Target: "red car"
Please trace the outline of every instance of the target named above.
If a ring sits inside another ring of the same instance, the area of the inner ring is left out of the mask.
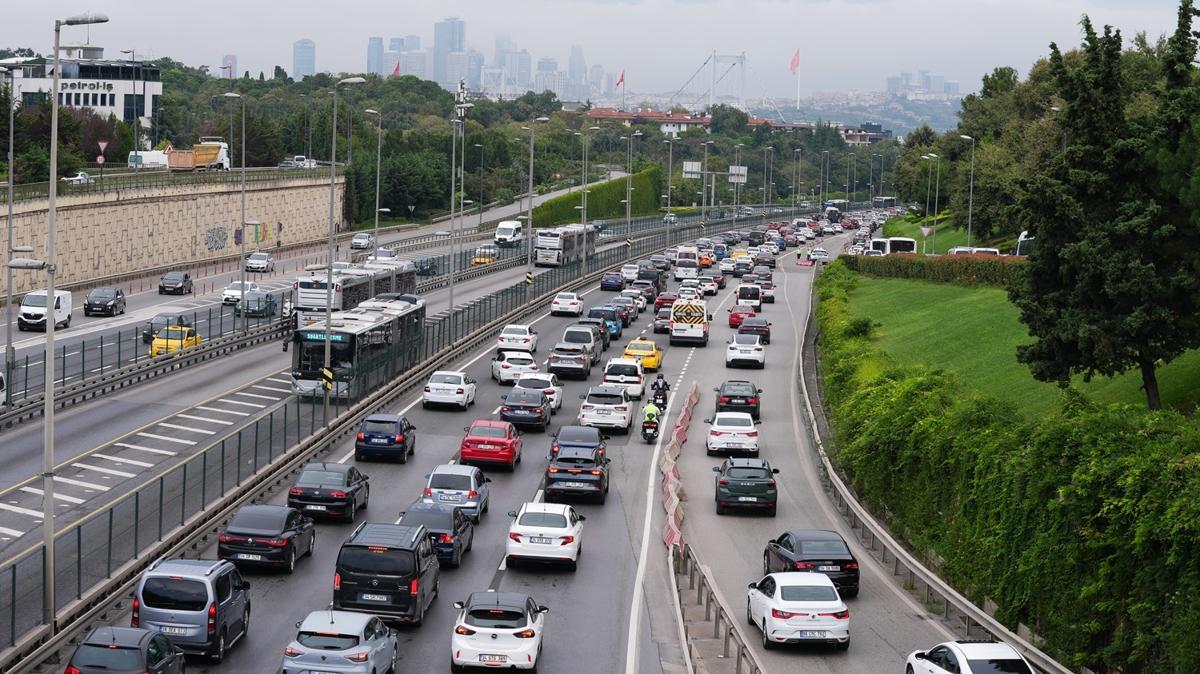
[[[655,308],[657,309],[666,307],[669,308],[678,298],[678,293],[672,292],[659,293],[655,301]]]
[[[507,465],[510,469],[514,469],[521,458],[522,446],[522,437],[513,424],[504,421],[486,420],[476,420],[466,429],[466,435],[460,443],[460,462],[464,464],[475,464],[486,463]]]
[[[756,316],[756,313],[752,307],[746,306],[737,306],[728,310],[729,314],[728,325],[732,328],[740,327],[743,319]]]

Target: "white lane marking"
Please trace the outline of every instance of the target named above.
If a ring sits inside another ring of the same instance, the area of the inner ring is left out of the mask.
[[[174,456],[178,453],[172,451],[153,448],[121,442],[117,442],[112,445],[119,447],[167,456]]]
[[[138,432],[137,435],[164,441],[191,446],[196,444],[196,442],[188,440],[144,432]]]
[[[212,412],[242,416],[251,416],[251,413],[242,412],[233,410],[229,410],[204,406],[196,406],[194,409]],[[247,404],[245,403],[237,403],[240,404]],[[257,407],[262,407],[260,406],[254,405]]]
[[[41,512],[26,508],[24,508],[3,503],[0,503],[0,510],[5,510],[11,512],[28,516],[38,519],[43,519],[43,516]]]
[[[291,395],[291,389],[280,388],[278,387],[273,387],[262,385],[253,385],[252,388],[269,391],[279,392]]]
[[[25,533],[23,532],[5,527],[0,527],[0,534],[11,537],[19,537]]]
[[[491,413],[493,415],[498,414],[501,408],[501,406],[497,406]]]
[[[233,422],[229,421],[213,419],[194,415],[180,413],[175,415],[176,417],[185,418],[193,420],[224,425],[233,425]]]
[[[235,395],[240,395],[260,399],[274,401],[280,400],[276,397],[250,393],[243,391],[237,391],[232,393]]]
[[[157,426],[190,432],[208,435],[212,435],[216,433],[215,431],[168,423],[164,422],[159,422]]]
[[[136,477],[136,474],[104,468],[78,462],[74,462],[71,466],[85,470],[89,470],[101,473],[102,474],[128,478]]]
[[[56,492],[53,496],[55,499],[74,504],[82,504],[86,500],[75,497],[62,494]],[[44,491],[38,488],[26,486],[24,486],[19,489],[25,492],[34,494],[40,496],[44,496]]]
[[[90,455],[91,456],[104,459],[119,464],[127,464],[144,468],[153,467],[154,464],[146,462],[129,459],[125,459],[101,453],[95,452]]]
[[[266,406],[261,404],[246,402],[233,400],[226,398],[220,398],[219,401],[229,404],[239,405],[261,409],[265,409]],[[203,409],[209,409],[207,408],[200,408]]]
[[[59,476],[55,476],[53,481],[80,487],[81,487],[87,490],[109,491],[109,486],[73,479]]]
[[[290,380],[272,377],[265,380],[268,381],[285,384],[289,384],[293,383]]]
[[[544,489],[539,489],[535,494],[533,501],[535,503],[541,503],[544,498]]]

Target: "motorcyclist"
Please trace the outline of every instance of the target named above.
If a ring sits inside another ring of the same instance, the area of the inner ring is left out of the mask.
[[[670,390],[670,384],[665,379],[662,373],[659,373],[651,386],[652,390],[657,392]]]
[[[643,424],[650,423],[657,423],[659,418],[660,412],[659,408],[652,402],[649,402],[645,407],[643,413]]]

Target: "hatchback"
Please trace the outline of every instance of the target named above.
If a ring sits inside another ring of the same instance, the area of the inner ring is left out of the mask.
[[[492,359],[491,368],[491,378],[499,383],[513,383],[526,373],[537,372],[540,368],[533,356],[525,351],[501,351]]]
[[[191,294],[194,289],[193,282],[189,274],[185,272],[171,271],[163,275],[160,279],[158,287],[158,294],[177,294],[182,295]]]
[[[499,415],[500,420],[517,425],[536,427],[543,432],[551,423],[552,405],[547,395],[539,388],[515,388],[503,397],[503,403],[500,408]]]
[[[609,465],[610,461],[599,448],[559,445],[558,451],[552,454],[544,477],[544,494],[546,502],[551,502],[557,499],[578,497],[591,498],[604,504],[609,487]]]
[[[471,593],[465,601],[454,602],[454,606],[458,613],[451,636],[451,672],[464,672],[466,667],[475,667],[536,670],[541,654],[547,607],[539,605],[526,594],[489,591]]]
[[[653,331],[655,334],[670,333],[671,315],[671,310],[668,306],[657,310],[653,323]]]
[[[240,507],[218,538],[218,557],[241,565],[282,567],[289,573],[294,572],[297,559],[302,556],[311,556],[315,549],[315,526],[313,520],[292,507],[264,504],[253,504]]]
[[[355,442],[355,461],[361,461],[370,457],[379,458],[396,458],[401,463],[406,463],[409,456],[415,453],[416,429],[407,418],[396,414],[377,413],[366,416],[360,423]]]
[[[126,313],[126,297],[122,290],[115,288],[102,287],[92,289],[85,297],[83,305],[84,316],[90,316],[96,314],[113,316]]]
[[[183,650],[171,644],[163,634],[151,630],[108,626],[102,626],[94,629],[81,640],[68,661],[64,674],[142,674],[146,672],[157,674],[183,674],[185,670],[185,659]]]
[[[439,560],[454,568],[461,567],[463,555],[472,549],[475,531],[473,521],[461,508],[456,505],[418,501],[409,505],[400,515],[399,524],[410,526],[424,526]]]
[[[427,475],[427,483],[423,490],[422,500],[426,502],[452,505],[461,507],[477,524],[490,507],[490,478],[485,477],[478,467],[460,464],[442,464],[435,467],[431,473]]]
[[[311,612],[305,619],[296,623],[297,634],[285,648],[280,674],[303,674],[333,668],[339,674],[371,674],[395,670],[397,655],[397,636],[395,631],[385,625],[380,617],[367,614],[347,611],[320,610]]]

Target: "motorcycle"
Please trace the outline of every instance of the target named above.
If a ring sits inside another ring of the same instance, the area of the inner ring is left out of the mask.
[[[665,389],[653,390],[651,401],[661,410],[666,408],[667,402],[667,394]]]
[[[644,420],[642,424],[641,436],[646,443],[652,443],[657,440],[659,433],[659,425],[657,421]]]

